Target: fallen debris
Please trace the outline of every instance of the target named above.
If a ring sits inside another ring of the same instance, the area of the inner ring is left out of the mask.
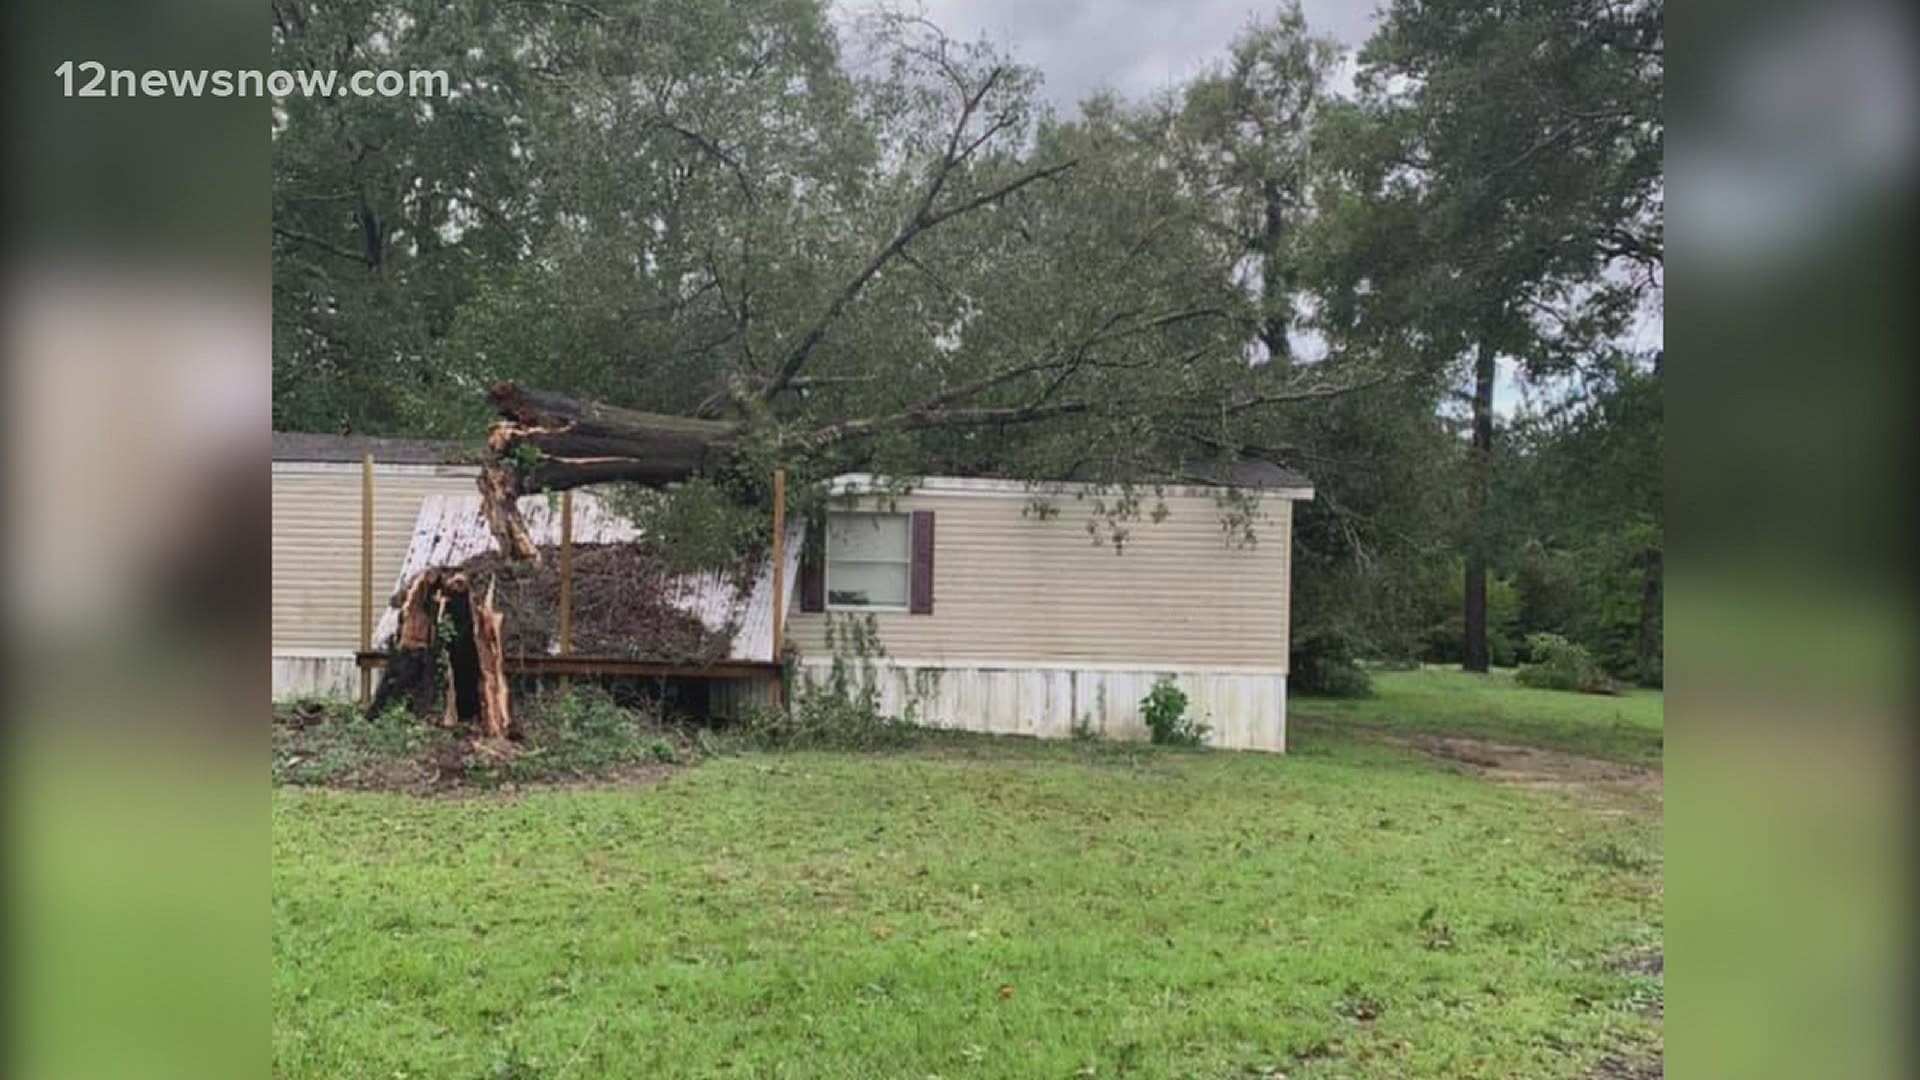
[[[663,555],[644,542],[574,546],[571,644],[574,655],[703,666],[723,661],[730,655],[736,627],[709,628],[701,619],[677,606],[678,578]],[[463,565],[460,572],[472,579],[498,583],[499,610],[505,617],[502,646],[507,656],[545,656],[557,653],[560,586],[556,548],[543,548],[538,562],[521,561],[495,553],[482,554]]]
[[[391,602],[401,613],[382,679],[369,711],[377,716],[398,705],[425,719],[440,701],[439,724],[448,729],[471,728],[477,748],[505,754],[520,736],[512,721],[507,659],[551,656],[558,653],[560,583],[557,557],[528,562],[490,551],[457,567],[427,569],[408,581]],[[576,545],[573,558],[572,655],[703,667],[728,659],[737,626],[714,628],[675,604],[682,585],[664,556],[645,543]]]

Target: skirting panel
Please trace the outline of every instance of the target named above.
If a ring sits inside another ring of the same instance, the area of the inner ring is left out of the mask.
[[[277,701],[299,696],[312,696],[351,699],[358,693],[358,671],[353,653],[313,651],[302,653],[275,653],[272,658],[272,697]]]
[[[1285,751],[1286,676],[1276,673],[1086,669],[1058,667],[935,667],[892,661],[849,664],[852,677],[877,681],[881,711],[932,727],[1051,738],[1070,737],[1078,720],[1108,738],[1144,740],[1149,736],[1140,712],[1141,701],[1161,677],[1170,677],[1189,697],[1189,714],[1212,727],[1206,742],[1218,748]],[[830,675],[832,660],[802,660],[801,673],[812,683]]]

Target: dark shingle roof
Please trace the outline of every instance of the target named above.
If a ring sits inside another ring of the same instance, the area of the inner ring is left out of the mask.
[[[1311,481],[1304,474],[1269,461],[1250,458],[1235,460],[1217,460],[1191,463],[1184,470],[1189,480],[1224,486],[1263,489],[1307,489],[1312,487]]]
[[[378,464],[460,464],[475,461],[480,448],[452,440],[435,440],[277,431],[272,434],[272,461],[342,462],[360,462],[369,451]]]

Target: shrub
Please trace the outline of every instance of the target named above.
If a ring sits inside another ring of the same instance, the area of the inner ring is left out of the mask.
[[[413,762],[440,749],[450,741],[448,733],[419,721],[398,704],[381,714],[362,717],[353,703],[302,698],[274,708],[271,778],[274,784],[369,786],[377,787],[400,783],[413,772]]]
[[[739,722],[739,729],[748,743],[769,749],[819,748],[863,749],[906,744],[917,729],[911,723],[883,714],[869,685],[855,690],[841,683],[818,686],[801,683],[786,710],[766,708],[748,710]]]
[[[672,745],[661,737],[665,717],[652,709],[623,708],[607,691],[594,685],[576,686],[567,692],[535,697],[525,702],[519,714],[526,738],[521,753],[500,765],[479,758],[469,763],[467,773],[471,780],[506,779],[525,781],[584,776],[615,767],[653,760],[668,762],[658,751],[663,744],[672,753]]]
[[[695,758],[655,706],[628,709],[598,686],[585,685],[564,694],[530,694],[515,704],[524,738],[506,752],[479,752],[466,730],[450,730],[412,715],[399,703],[384,713],[362,718],[349,706],[288,703],[274,711],[272,780],[277,784],[329,785],[392,790],[426,791],[460,787],[489,787],[508,782],[540,782],[590,777],[625,766],[654,762],[675,765]]]
[[[1333,631],[1310,635],[1295,642],[1291,651],[1289,682],[1290,689],[1304,695],[1343,698],[1364,698],[1372,695],[1371,676],[1358,664],[1353,639]]]
[[[1141,702],[1142,716],[1149,730],[1151,741],[1156,744],[1194,746],[1201,745],[1210,728],[1187,715],[1189,699],[1170,677],[1161,677]]]
[[[1515,678],[1522,685],[1534,688],[1595,693],[1612,693],[1613,685],[1585,647],[1556,634],[1538,633],[1528,636],[1527,645],[1532,662],[1521,666]]]

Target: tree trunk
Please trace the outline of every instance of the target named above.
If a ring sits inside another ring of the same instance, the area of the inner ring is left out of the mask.
[[[662,487],[731,463],[742,431],[738,424],[635,411],[526,389],[507,381],[493,387],[488,396],[500,418],[489,433],[489,457],[479,481],[484,515],[502,551],[518,559],[537,560],[537,552],[515,506],[519,496],[606,482],[629,482]]]
[[[497,743],[517,734],[511,719],[510,698],[504,667],[503,625],[504,617],[494,605],[494,584],[490,581],[485,597],[473,601],[473,642],[478,662],[478,718],[481,737]]]
[[[402,611],[400,629],[369,713],[376,716],[396,703],[405,702],[411,712],[425,719],[438,696],[445,699],[439,722],[448,727],[472,723],[478,737],[496,747],[519,734],[512,721],[504,663],[503,616],[494,606],[491,582],[486,597],[475,597],[467,575],[434,569],[420,573],[394,602]],[[446,663],[440,663],[443,645]]]
[[[368,707],[368,717],[381,716],[396,703],[403,703],[415,715],[423,715],[436,697],[437,619],[440,573],[428,570],[414,579],[393,603],[401,610],[399,630],[377,691]]]
[[[1464,599],[1463,669],[1470,672],[1486,673],[1490,666],[1487,618],[1487,555],[1493,443],[1493,398],[1496,363],[1494,351],[1480,345],[1475,353],[1469,468],[1467,542]]]
[[[1292,275],[1282,264],[1281,251],[1285,238],[1285,226],[1288,206],[1284,190],[1277,181],[1269,180],[1263,186],[1264,215],[1260,241],[1262,301],[1263,314],[1258,335],[1268,354],[1269,361],[1282,366],[1289,364],[1292,358],[1290,337]]]

